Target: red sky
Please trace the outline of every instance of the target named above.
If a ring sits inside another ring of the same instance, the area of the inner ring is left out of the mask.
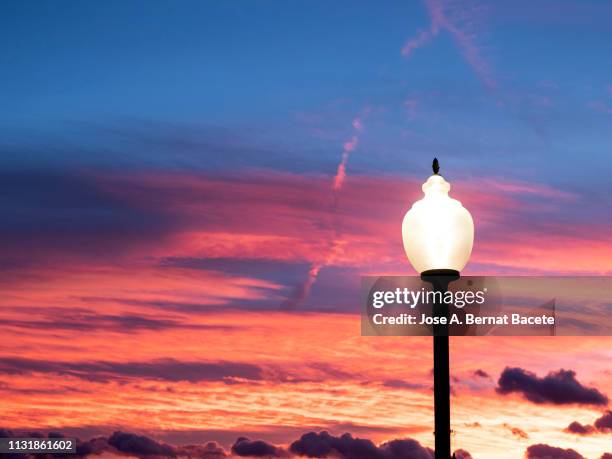
[[[205,174],[107,175],[90,178],[99,190],[138,214],[168,222],[159,230],[143,229],[139,238],[122,234],[104,240],[94,227],[91,246],[88,233],[71,239],[50,232],[26,245],[7,247],[7,252],[16,262],[5,269],[2,284],[2,356],[0,360],[0,389],[3,400],[3,424],[9,428],[72,431],[83,437],[120,430],[142,433],[173,443],[219,441],[227,448],[241,434],[286,446],[306,431],[325,429],[337,434],[347,431],[380,442],[406,436],[432,446],[431,340],[426,338],[359,336],[358,287],[360,274],[412,274],[401,250],[400,227],[402,214],[418,195],[418,182],[387,177],[350,176],[336,208],[329,202],[330,178],[255,171],[218,178]],[[608,394],[612,385],[610,338],[600,337],[456,337],[451,339],[454,444],[478,457],[519,457],[530,444],[543,443],[575,449],[588,458],[601,455],[609,444],[609,434],[579,436],[562,431],[574,420],[589,425],[604,412],[603,406],[536,404],[517,394],[501,395],[494,390],[505,367],[519,367],[543,377],[560,369],[574,370],[579,383]],[[578,225],[561,225],[550,217],[578,197],[535,184],[476,178],[453,184],[452,192],[474,215],[476,230],[474,254],[466,272],[481,274],[606,274],[611,257],[606,227],[586,232]],[[322,266],[306,298],[287,311],[285,302],[303,282],[312,263]]]
[[[268,443],[255,445],[288,458],[292,442],[308,431],[347,432],[380,445],[394,439],[414,439],[426,447],[433,446],[432,348],[430,338],[360,337],[359,292],[361,275],[415,275],[404,254],[400,232],[403,215],[420,195],[435,155],[455,197],[471,212],[475,223],[474,251],[463,275],[528,276],[609,276],[612,272],[611,118],[612,104],[610,2],[579,0],[524,2],[442,0],[371,2],[148,2],[12,2],[0,15],[0,62],[3,73],[0,102],[0,429],[62,433],[86,440],[102,434],[105,454],[138,454],[117,446],[124,436],[107,437],[118,430],[174,445],[197,444],[207,459],[241,454],[233,445],[242,435]],[[612,393],[612,337],[453,337],[451,341],[453,447],[469,451],[475,459],[524,457],[538,443],[565,449],[564,459],[598,459],[611,451],[612,428],[601,427]],[[600,317],[611,310],[607,300],[588,302],[581,314],[600,307]],[[571,422],[579,422],[587,436],[565,431]]]

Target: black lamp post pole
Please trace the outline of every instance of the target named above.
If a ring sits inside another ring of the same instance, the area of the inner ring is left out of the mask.
[[[448,329],[448,324],[435,325],[433,330],[434,378],[435,442],[435,459],[451,459],[450,396],[449,342]],[[435,292],[440,292],[443,297],[450,282],[459,278],[459,272],[452,270],[430,270],[422,273],[421,278],[425,281],[431,283]],[[433,315],[439,317],[449,317],[449,306],[443,301],[436,301],[433,307]]]
[[[435,418],[435,459],[449,459],[451,450],[450,439],[451,430],[450,423],[450,410],[449,357],[449,336],[434,336],[434,396]]]

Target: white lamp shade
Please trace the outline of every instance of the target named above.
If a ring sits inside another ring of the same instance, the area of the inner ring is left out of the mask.
[[[447,269],[461,271],[468,261],[472,250],[474,234],[474,224],[470,214],[459,201],[449,197],[450,185],[442,176],[436,174],[429,177],[422,187],[425,197],[414,203],[403,219],[402,230],[403,243],[406,254],[413,267],[420,273],[431,270]]]

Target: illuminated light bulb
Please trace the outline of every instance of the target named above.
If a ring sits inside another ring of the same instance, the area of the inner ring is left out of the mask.
[[[406,254],[413,267],[420,273],[435,270],[448,270],[461,271],[467,263],[472,250],[474,234],[474,225],[471,215],[462,205],[460,201],[453,199],[449,196],[450,185],[442,176],[437,174],[439,168],[437,160],[434,160],[434,174],[421,186],[425,196],[420,200],[414,203],[403,219],[402,230],[403,243]]]

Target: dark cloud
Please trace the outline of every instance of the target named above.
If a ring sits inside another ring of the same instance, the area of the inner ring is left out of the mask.
[[[223,381],[233,378],[252,380],[262,380],[262,369],[255,365],[245,363],[229,362],[189,362],[166,359],[144,362],[113,362],[105,361],[83,362],[60,362],[18,358],[5,357],[0,359],[0,373],[16,374],[31,373],[52,373],[71,376],[94,381],[106,381],[115,379],[138,378],[171,381],[175,382],[180,381],[198,382],[203,381]]]
[[[91,455],[98,455],[104,452],[109,450],[107,440],[105,437],[97,437],[86,441],[82,441],[77,438],[76,452],[76,456],[83,457]]]
[[[116,455],[136,456],[140,458],[174,458],[185,457],[193,459],[224,459],[229,457],[221,445],[213,441],[202,444],[179,446],[166,444],[145,436],[116,430],[110,437],[98,436],[85,441],[76,438],[76,454],[46,455],[28,455],[24,454],[2,455],[3,459],[36,459],[40,458],[51,459],[58,459],[74,457],[84,457],[109,453]],[[0,429],[0,438],[65,438],[64,434],[53,432],[46,434],[38,432],[15,432],[8,430]]]
[[[185,312],[187,313],[196,312],[200,314],[213,313],[218,311],[210,307],[211,305],[204,302],[200,303],[183,302],[179,301],[155,300],[143,300],[131,298],[110,297],[90,296],[83,296],[78,298],[80,301],[93,304],[116,303],[123,305],[132,306],[152,308],[159,309],[164,311]]]
[[[285,284],[292,284],[302,279],[303,275],[309,269],[309,263],[292,260],[293,261],[240,258],[242,259],[230,258],[172,257],[165,257],[160,260],[160,266],[164,267],[222,272],[230,275],[237,276],[254,277],[264,279],[270,279]]]
[[[367,449],[373,452],[376,448],[375,445],[368,440],[354,439],[351,435],[347,433],[340,437],[336,437],[325,431],[319,433],[311,432],[302,435],[300,439],[293,442],[290,446],[290,451],[297,455],[310,457],[323,458],[334,452],[338,454],[342,457],[346,457],[350,447],[354,447],[359,444],[360,450]]]
[[[333,379],[344,380],[355,379],[355,375],[352,373],[344,371],[332,365],[322,362],[314,362],[307,364],[307,366],[321,374],[325,378],[329,378]]]
[[[147,240],[154,240],[168,234],[174,222],[161,212],[134,206],[106,191],[100,185],[100,178],[85,174],[81,171],[68,172],[50,168],[34,170],[0,170],[0,195],[11,198],[0,200],[0,212],[3,216],[0,228],[0,245],[6,258],[40,255],[40,251],[47,255],[52,252],[63,254],[69,253],[102,255]]]
[[[595,421],[594,425],[599,431],[604,432],[612,432],[612,411],[607,411],[599,418]]]
[[[271,364],[264,367],[248,363],[225,361],[212,362],[182,361],[169,358],[149,361],[116,362],[112,361],[71,362],[31,359],[15,357],[0,357],[0,374],[20,374],[45,373],[70,376],[94,382],[125,381],[131,379],[140,379],[175,382],[186,381],[195,383],[202,381],[219,381],[229,384],[238,384],[244,381],[271,381],[283,383],[318,382],[333,380],[347,380],[353,378],[353,374],[320,362],[306,363],[302,370],[295,369],[287,371],[280,367]]]
[[[396,427],[384,427],[358,424],[347,422],[335,422],[331,421],[320,425],[315,424],[306,426],[286,425],[276,423],[260,425],[256,428],[235,430],[219,429],[171,430],[166,430],[158,433],[158,439],[173,444],[199,444],[204,439],[215,439],[219,444],[228,445],[233,445],[238,437],[246,437],[252,439],[263,439],[267,442],[276,445],[284,444],[298,438],[305,432],[313,431],[330,430],[341,432],[350,432],[354,435],[362,436],[373,435],[383,436],[387,438],[395,438],[401,435],[418,434],[431,434],[431,427],[426,426],[406,425],[402,428]],[[84,433],[80,430],[73,432],[74,436],[87,436],[93,434],[88,431]],[[152,385],[152,390],[158,391],[157,385]]]
[[[612,433],[612,411],[606,411],[602,416],[595,420],[594,425],[584,425],[580,423],[575,421],[570,424],[564,431],[568,433],[571,433],[579,435],[589,435],[597,433]]]
[[[421,446],[417,441],[410,439],[398,439],[376,446],[371,440],[355,438],[350,434],[346,433],[338,437],[324,431],[319,433],[313,432],[305,434],[298,440],[290,444],[290,450],[294,455],[322,458],[334,456],[346,459],[433,459],[433,453],[431,449]]]
[[[416,390],[425,388],[426,386],[422,384],[408,382],[403,380],[394,379],[390,379],[383,382],[383,386],[388,388],[409,389]]]
[[[16,436],[11,430],[5,429],[0,428],[0,438],[15,438]],[[25,457],[27,457],[26,456],[22,454],[17,454],[10,453],[6,454],[2,454],[2,458],[5,459],[21,459]]]
[[[490,375],[486,372],[484,370],[478,369],[474,371],[473,375],[476,377],[490,379]]]
[[[76,438],[76,450],[75,454],[39,455],[17,454],[3,454],[2,459],[31,459],[41,457],[48,458],[85,457],[91,455],[98,455],[110,449],[106,437],[98,437],[85,441]],[[46,434],[39,432],[14,432],[10,430],[0,429],[0,438],[65,438],[66,436],[57,432],[50,432]]]
[[[110,446],[123,453],[140,457],[149,456],[175,457],[177,453],[176,449],[172,446],[158,442],[148,437],[125,432],[117,431],[110,436],[107,441]]]
[[[525,455],[526,459],[586,459],[580,454],[572,449],[564,449],[543,444],[537,444],[528,447]]]
[[[284,450],[262,440],[251,440],[245,437],[239,437],[232,446],[232,453],[238,456],[259,457],[281,457],[286,455]]]
[[[379,450],[382,454],[381,458],[390,459],[433,459],[434,455],[434,451],[432,449],[422,446],[418,441],[411,439],[396,439],[382,444],[379,448]]]
[[[190,458],[211,459],[223,459],[229,457],[223,448],[216,442],[209,442],[203,445],[189,445],[178,448],[178,456],[186,456]]]
[[[206,125],[198,125],[197,129],[183,124],[121,119],[121,122],[104,124],[80,123],[80,136],[77,140],[84,141],[84,147],[71,152],[78,160],[105,166],[160,168],[215,171],[242,168],[248,165],[256,168],[271,169],[280,168],[297,172],[319,172],[321,161],[313,160],[312,150],[292,141],[290,145],[280,145],[270,141],[262,133],[260,129],[244,126],[239,129]],[[48,152],[46,150],[32,152],[37,159]],[[53,139],[49,139],[47,143],[53,145]]]
[[[460,449],[454,452],[454,455],[455,459],[473,459],[470,453],[464,450]]]
[[[293,455],[320,458],[332,457],[342,459],[434,459],[434,452],[429,448],[422,446],[418,441],[410,439],[395,439],[377,446],[371,440],[354,438],[349,432],[337,437],[323,431],[319,433],[312,432],[302,435],[300,439],[292,443],[289,451],[262,440],[251,440],[245,437],[239,437],[232,446],[231,453],[227,453],[219,443],[211,441],[205,443],[182,446],[167,444],[143,435],[127,432],[117,431],[108,437],[98,436],[86,441],[77,440],[76,455],[61,455],[56,458],[82,457],[107,453],[153,459],[165,458],[224,459],[235,456],[246,457],[279,458],[288,458]],[[64,438],[63,434],[51,432],[47,434],[36,432],[16,432],[0,429],[0,437]],[[455,459],[472,459],[469,452],[460,449],[455,451]],[[15,455],[12,457],[7,455],[7,459],[36,459],[37,456]]]
[[[599,458],[602,459],[612,459],[612,453],[605,453]]]
[[[588,435],[592,434],[596,432],[596,430],[593,426],[589,425],[584,425],[576,421],[575,421],[570,424],[564,430],[565,432],[574,434],[579,435]]]
[[[512,368],[506,367],[500,376],[496,390],[499,394],[520,393],[528,400],[538,404],[546,403],[559,404],[577,404],[606,406],[609,398],[596,389],[583,386],[576,378],[576,372],[562,369],[556,372],[550,372],[547,376],[540,378],[534,373],[525,370],[521,368]]]
[[[231,326],[208,324],[195,324],[168,317],[164,318],[138,315],[133,314],[111,315],[88,313],[73,313],[66,315],[64,310],[62,316],[52,315],[45,316],[40,320],[33,319],[23,320],[3,320],[3,326],[26,329],[53,330],[89,331],[100,330],[111,331],[119,333],[130,333],[141,330],[191,329],[204,330],[230,330],[236,328]]]

